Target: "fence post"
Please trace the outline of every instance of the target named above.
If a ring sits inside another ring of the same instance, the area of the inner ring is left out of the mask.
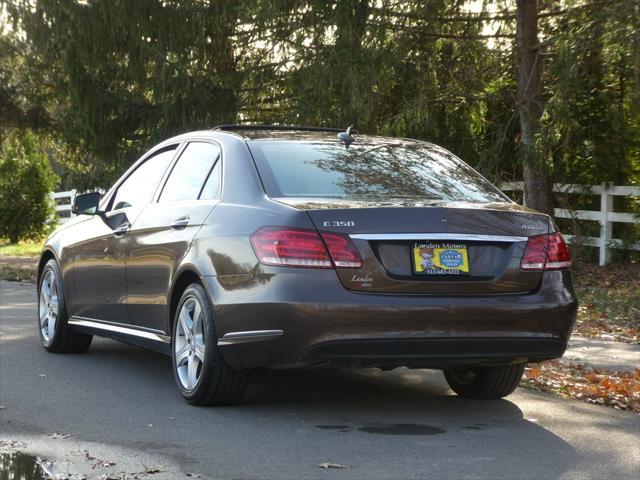
[[[613,209],[613,196],[609,194],[609,189],[606,183],[602,183],[601,186],[602,190],[601,195],[600,230],[599,245],[599,265],[603,266],[610,261],[610,252],[608,248],[610,242],[612,238],[612,222],[609,221],[609,214]]]

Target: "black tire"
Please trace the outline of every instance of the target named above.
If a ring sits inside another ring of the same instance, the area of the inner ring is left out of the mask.
[[[217,344],[218,340],[215,325],[212,306],[204,289],[199,283],[193,283],[183,293],[175,313],[173,322],[171,348],[172,368],[177,387],[184,400],[191,404],[201,406],[220,405],[230,405],[238,402],[244,393],[248,382],[248,371],[235,369],[229,366],[221,355]],[[189,309],[189,301],[192,305],[194,300],[199,303],[202,314],[202,339],[198,340],[204,347],[203,362],[198,358],[194,347],[193,354],[197,360],[197,379],[194,386],[190,388],[184,384],[184,370],[186,366],[182,364],[185,356],[181,354],[180,371],[177,359],[176,345],[189,348],[184,339],[189,336],[178,333],[183,328],[180,323],[180,315],[184,308]]]
[[[451,389],[460,396],[472,398],[493,399],[505,397],[512,393],[519,384],[524,371],[525,364],[513,364],[515,365],[493,366],[463,367],[444,370],[445,377]]]
[[[54,353],[84,353],[89,349],[93,336],[76,331],[69,325],[60,270],[56,261],[52,259],[47,262],[40,275],[38,287],[38,307],[37,316],[39,336],[43,347],[48,351]],[[47,288],[51,292],[52,287],[56,291],[57,305],[51,300],[52,296],[46,294]],[[53,329],[49,330],[49,322],[55,316]],[[46,290],[43,295],[43,286]],[[55,281],[55,286],[51,283]]]

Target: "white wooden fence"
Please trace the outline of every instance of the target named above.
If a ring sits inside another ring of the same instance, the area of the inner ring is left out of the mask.
[[[69,220],[73,217],[71,210],[73,200],[76,194],[76,190],[69,190],[71,191],[57,192],[51,192],[50,196],[55,206],[55,210],[58,218],[58,223],[64,223]]]
[[[589,186],[570,184],[558,184],[553,188],[556,192],[580,194],[590,193],[601,197],[600,206],[600,211],[555,209],[555,217],[562,218],[597,221],[600,223],[600,237],[580,237],[569,235],[564,235],[568,242],[597,247],[599,248],[599,262],[602,266],[610,260],[610,248],[629,248],[635,250],[640,250],[640,241],[625,245],[621,240],[612,238],[612,222],[633,223],[639,223],[639,216],[629,213],[613,212],[613,196],[640,196],[640,187],[628,186],[609,186],[605,184]],[[72,218],[71,207],[76,190],[71,190],[64,192],[52,192],[51,197],[56,204],[56,210],[61,224]],[[513,191],[522,191],[524,182],[510,182],[501,184],[501,189],[506,192]]]
[[[570,184],[557,184],[553,187],[555,192],[574,194],[591,194],[600,196],[600,211],[555,209],[555,217],[562,218],[596,221],[600,224],[600,237],[592,237],[564,235],[568,242],[597,247],[599,248],[599,264],[604,265],[610,261],[610,248],[624,248],[636,250],[640,250],[640,241],[625,245],[622,240],[612,238],[612,222],[631,223],[640,223],[640,216],[629,213],[613,212],[613,196],[640,196],[640,187],[630,186],[610,186],[604,183],[596,186],[590,186]],[[511,182],[501,184],[501,189],[506,192],[511,191],[522,191],[524,182]]]

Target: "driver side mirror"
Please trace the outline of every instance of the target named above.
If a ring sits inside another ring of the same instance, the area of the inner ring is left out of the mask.
[[[75,196],[72,206],[72,213],[75,215],[95,215],[99,213],[99,205],[101,196],[99,192],[91,192],[89,193],[80,194]]]

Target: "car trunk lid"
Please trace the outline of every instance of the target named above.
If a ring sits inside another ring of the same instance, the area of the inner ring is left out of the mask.
[[[536,289],[541,277],[540,271],[521,271],[520,264],[527,239],[531,235],[548,233],[550,224],[548,217],[515,204],[504,203],[490,204],[478,204],[459,202],[428,203],[404,200],[378,202],[370,201],[317,200],[285,198],[276,200],[306,211],[319,231],[335,232],[349,235],[363,259],[363,267],[358,269],[338,268],[337,273],[344,288],[359,292],[393,294],[438,295],[507,294],[528,292]],[[434,255],[455,268],[434,268]]]

